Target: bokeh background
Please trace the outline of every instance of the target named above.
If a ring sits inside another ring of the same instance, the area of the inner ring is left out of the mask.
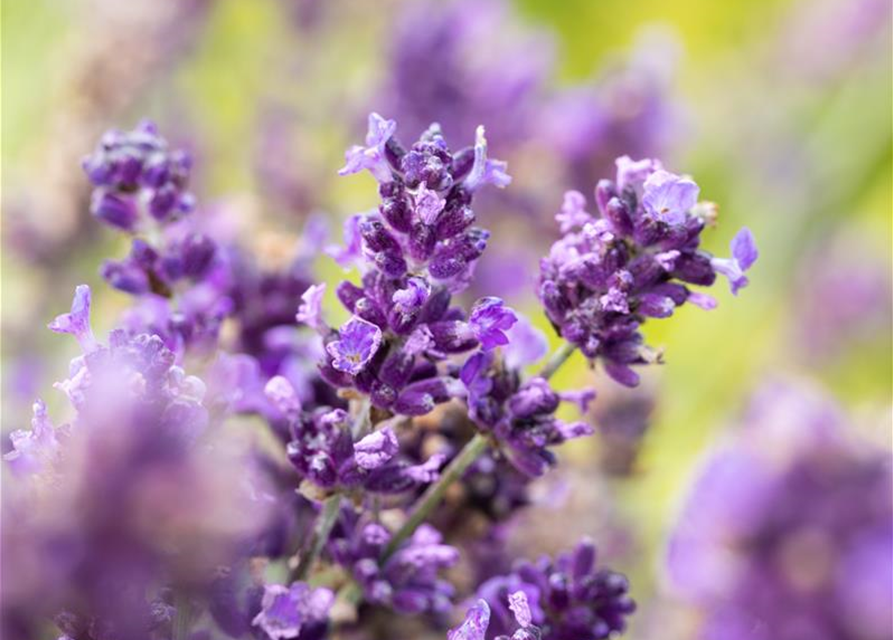
[[[541,486],[539,502],[515,527],[511,541],[525,555],[565,547],[587,532],[601,545],[602,557],[629,573],[642,608],[632,637],[686,637],[689,613],[666,593],[662,567],[666,536],[701,459],[737,420],[755,390],[768,380],[793,379],[821,387],[851,412],[863,438],[891,447],[891,9],[888,0],[601,0],[523,0],[501,3],[482,27],[465,27],[458,45],[436,29],[437,2],[334,0],[4,0],[2,19],[2,425],[4,433],[26,425],[31,400],[63,375],[71,347],[42,328],[66,307],[76,283],[95,284],[98,329],[110,328],[127,297],[103,286],[96,270],[103,258],[125,254],[122,238],[90,220],[87,183],[78,165],[103,130],[152,117],[167,137],[193,151],[201,211],[225,212],[239,235],[272,262],[288,251],[309,220],[328,219],[335,242],[344,217],[375,205],[372,178],[338,179],[344,147],[361,138],[370,109],[398,119],[407,139],[419,133],[425,119],[439,119],[459,146],[471,140],[475,118],[487,125],[494,156],[507,158],[516,184],[475,208],[483,224],[495,229],[490,261],[480,265],[481,287],[504,294],[550,332],[532,297],[538,238],[549,237],[562,192],[571,186],[588,193],[618,154],[658,154],[673,171],[695,175],[703,197],[719,204],[720,224],[706,235],[712,252],[726,255],[729,238],[744,223],[752,229],[762,252],[747,289],[735,299],[722,288],[718,309],[709,313],[686,307],[671,321],[649,323],[649,341],[666,349],[666,365],[648,373],[640,390],[624,391],[575,360],[556,379],[560,387],[595,376],[600,395],[594,421],[636,425],[566,450],[567,469]],[[424,85],[457,46],[463,48],[454,89]],[[320,280],[340,272],[323,256],[316,265]],[[461,94],[474,81],[485,89]],[[486,90],[504,80],[503,94]]]

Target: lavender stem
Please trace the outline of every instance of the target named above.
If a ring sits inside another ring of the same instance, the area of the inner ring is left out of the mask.
[[[557,371],[569,358],[577,350],[577,346],[568,342],[564,342],[549,358],[537,375],[542,378],[547,380],[551,378]]]
[[[341,497],[339,493],[327,498],[323,503],[322,509],[318,517],[309,551],[301,556],[299,563],[293,574],[294,580],[302,580],[315,562],[326,543],[340,511]]]
[[[430,514],[441,502],[449,486],[461,477],[465,472],[487,449],[489,445],[488,439],[483,435],[478,433],[467,443],[457,457],[453,459],[437,481],[429,487],[421,497],[411,515],[403,525],[394,535],[387,547],[382,557],[382,562],[390,557],[409,536],[427,519]]]

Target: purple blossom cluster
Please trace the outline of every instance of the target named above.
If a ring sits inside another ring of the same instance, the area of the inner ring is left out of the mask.
[[[492,578],[479,587],[477,595],[490,606],[490,633],[509,633],[514,619],[524,628],[537,628],[537,638],[545,640],[571,640],[577,638],[590,638],[597,640],[611,637],[625,630],[626,619],[635,609],[635,604],[628,594],[628,581],[623,575],[609,570],[596,568],[596,549],[590,541],[584,540],[571,553],[564,553],[553,559],[544,557],[534,563],[527,561],[519,562],[510,574]],[[520,635],[512,639],[525,639],[529,636]],[[519,603],[523,613],[519,614]]]
[[[576,191],[567,192],[557,217],[563,236],[552,247],[547,257],[542,260],[538,294],[555,329],[592,361],[599,361],[611,377],[625,386],[636,386],[640,378],[630,365],[659,362],[661,354],[645,346],[640,329],[646,319],[671,317],[677,307],[689,302],[707,310],[716,307],[716,301],[704,293],[690,289],[690,285],[711,286],[719,273],[728,279],[733,295],[749,283],[746,274],[758,257],[752,234],[744,227],[731,242],[732,258],[716,258],[699,248],[701,234],[715,215],[715,206],[698,202],[700,189],[692,179],[665,171],[657,160],[634,161],[625,156],[618,159],[616,181],[601,180],[594,191],[599,217],[590,214],[585,197]]]
[[[454,377],[442,374],[437,365],[448,357],[476,349],[491,350],[508,342],[505,332],[515,323],[515,313],[495,297],[480,298],[468,313],[451,304],[453,295],[466,287],[490,234],[474,226],[475,216],[470,204],[476,190],[489,183],[503,188],[510,180],[504,163],[488,158],[483,128],[478,128],[476,145],[451,153],[438,127],[434,124],[408,150],[394,137],[396,123],[372,113],[365,145],[349,148],[342,175],[367,170],[377,179],[382,202],[377,212],[354,216],[345,224],[347,247],[333,251],[337,260],[346,265],[356,262],[364,269],[360,286],[346,280],[337,287],[337,297],[353,317],[337,330],[327,331],[319,315],[323,285],[308,289],[298,315],[299,320],[324,332],[327,358],[321,369],[323,377],[335,387],[352,387],[369,396],[374,407],[413,417],[430,412],[435,406],[461,394],[462,386]]]
[[[365,521],[352,512],[345,511],[334,528],[328,547],[328,553],[334,562],[350,571],[362,590],[365,598],[371,604],[387,607],[400,614],[446,614],[450,612],[455,589],[450,582],[440,577],[440,573],[456,564],[459,559],[459,550],[444,543],[440,533],[429,525],[420,526],[410,538],[389,555],[385,556],[385,552],[392,539],[392,533],[380,523]]]
[[[490,235],[476,225],[472,202],[484,185],[508,186],[507,164],[490,158],[482,126],[472,146],[451,152],[438,125],[432,125],[408,148],[395,138],[396,122],[371,114],[365,144],[349,148],[341,175],[369,171],[378,183],[379,208],[347,220],[344,245],[327,251],[340,265],[359,268],[359,281],[343,280],[335,292],[351,317],[335,329],[322,312],[327,284],[313,284],[312,260],[324,239],[319,227],[308,223],[293,260],[281,268],[263,268],[246,247],[197,214],[187,187],[190,165],[186,154],[171,150],[151,124],[107,136],[83,165],[95,188],[93,214],[133,238],[129,257],[105,263],[101,273],[110,285],[133,296],[133,303],[103,345],[90,328],[91,289],[78,287],[70,311],[51,322],[50,330],[74,336],[82,350],[57,388],[68,398],[74,419],[56,428],[43,401],[36,401],[31,431],[15,431],[5,457],[15,488],[3,505],[3,546],[18,551],[2,571],[3,634],[14,639],[39,637],[50,619],[67,640],[205,640],[210,638],[324,640],[349,629],[362,637],[381,620],[388,629],[408,619],[442,637],[460,597],[479,599],[450,640],[564,640],[612,637],[622,633],[635,608],[624,576],[596,566],[595,547],[585,540],[571,553],[511,565],[500,545],[503,524],[528,503],[530,482],[557,464],[556,446],[594,431],[589,422],[558,417],[563,402],[586,415],[594,390],[558,391],[548,380],[575,349],[606,363],[609,373],[629,385],[632,365],[644,358],[639,328],[645,317],[663,317],[687,300],[710,307],[709,299],[681,283],[708,285],[722,272],[738,290],[757,254],[748,232],[735,237],[732,259],[714,259],[697,247],[711,208],[698,202],[695,182],[664,171],[656,161],[619,160],[618,183],[601,182],[596,192],[602,218],[586,213],[583,197],[571,191],[559,218],[564,235],[544,261],[541,300],[566,344],[550,355],[545,336],[498,297],[484,295],[466,307],[460,296],[471,284]],[[453,581],[457,566],[481,560],[463,581]],[[487,527],[469,537],[469,523]]]
[[[760,388],[729,442],[704,461],[668,546],[668,568],[677,594],[703,610],[705,619],[697,637],[707,640],[737,638],[792,640],[799,638],[861,640],[889,638],[892,592],[889,571],[893,557],[893,508],[890,501],[893,461],[888,451],[861,441],[846,431],[852,426],[838,407],[820,391],[790,381],[778,381]]]

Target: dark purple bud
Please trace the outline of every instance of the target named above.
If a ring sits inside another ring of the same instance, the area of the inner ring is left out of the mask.
[[[436,227],[436,234],[439,240],[443,240],[451,238],[459,234],[473,224],[475,220],[475,215],[471,208],[465,205],[450,206],[448,205],[438,220]]]
[[[630,235],[633,231],[633,225],[629,210],[625,204],[618,198],[614,197],[609,200],[605,206],[604,213],[605,218],[609,221],[613,229],[620,235]]]
[[[400,252],[385,251],[374,254],[373,261],[376,267],[386,277],[394,279],[403,276],[406,272],[408,267],[406,261]]]
[[[211,264],[216,252],[216,244],[209,236],[199,233],[192,233],[185,238],[180,248],[183,267],[183,274],[187,277],[199,279],[206,273]]]
[[[391,198],[385,199],[380,206],[379,210],[384,219],[396,230],[403,233],[408,233],[411,228],[412,217],[410,209],[402,195]]]
[[[435,232],[435,228],[423,223],[419,222],[413,225],[409,237],[409,252],[413,259],[420,262],[427,261],[433,253],[438,239]]]
[[[709,257],[700,253],[682,254],[675,262],[675,267],[672,273],[673,276],[685,282],[698,285],[709,286],[713,284],[716,278],[716,273]]]
[[[101,190],[97,190],[93,193],[91,204],[91,212],[96,218],[109,225],[128,231],[133,231],[139,214],[132,198],[125,196],[121,196]]]
[[[364,293],[363,289],[348,281],[343,281],[338,286],[336,290],[336,295],[340,301],[348,311],[356,313],[356,304],[364,297]]]
[[[464,148],[453,154],[453,159],[451,165],[450,172],[453,178],[454,182],[459,182],[465,178],[470,172],[474,164],[475,156],[475,152],[474,147],[469,146]]]
[[[387,252],[401,254],[401,249],[399,244],[395,238],[391,235],[383,223],[379,219],[367,217],[359,223],[359,228],[363,239],[368,250],[374,253]]]
[[[101,277],[113,287],[121,291],[135,295],[140,295],[146,293],[150,290],[150,283],[147,274],[137,265],[130,261],[116,261],[106,260],[100,270]]]
[[[470,325],[466,322],[445,320],[431,323],[428,326],[437,350],[447,353],[460,353],[476,347],[479,343]]]
[[[600,212],[606,217],[608,205],[611,199],[617,196],[614,184],[612,181],[606,179],[602,179],[596,185],[594,193],[595,202]]]
[[[445,402],[462,392],[462,383],[452,378],[439,377],[415,382],[409,385],[400,393],[394,406],[394,411],[400,414],[412,416],[418,416],[427,414],[438,404]]]

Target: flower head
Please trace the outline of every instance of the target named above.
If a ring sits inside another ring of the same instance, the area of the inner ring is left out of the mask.
[[[624,157],[617,159],[617,184],[603,179],[596,188],[595,198],[601,215],[598,219],[572,215],[561,219],[565,235],[553,245],[547,257],[542,260],[538,293],[548,316],[560,334],[592,361],[598,360],[613,379],[627,386],[635,386],[640,380],[632,365],[660,362],[660,353],[646,346],[640,328],[647,318],[667,318],[686,301],[709,310],[716,302],[707,294],[689,289],[689,285],[711,286],[718,272],[728,274],[735,290],[747,283],[742,273],[757,258],[751,235],[744,229],[735,242],[734,250],[741,259],[719,260],[699,249],[700,236],[707,223],[696,205],[699,189],[692,180],[668,172],[655,160],[634,161]],[[575,194],[569,198],[576,211],[584,206]]]

